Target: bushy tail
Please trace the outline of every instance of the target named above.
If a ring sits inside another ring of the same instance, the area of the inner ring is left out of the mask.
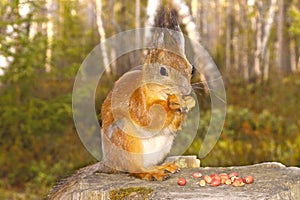
[[[163,28],[163,30],[160,29],[156,30],[153,36],[152,41],[153,47],[156,48],[167,49],[177,53],[184,57],[185,57],[185,44],[184,37],[180,28],[178,21],[178,16],[176,10],[165,7],[162,6],[159,10],[156,16],[155,21],[155,27],[159,28]]]
[[[155,21],[155,26],[161,28],[166,28],[177,31],[181,31],[179,27],[178,18],[177,12],[173,9],[172,9],[165,7],[162,6],[159,10],[156,16]]]

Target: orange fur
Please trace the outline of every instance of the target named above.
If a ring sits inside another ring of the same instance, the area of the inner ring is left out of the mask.
[[[126,119],[123,123],[124,129],[113,125],[115,121],[112,111],[112,93],[111,91],[103,103],[101,112],[102,120],[102,140],[104,147],[105,161],[108,165],[113,166],[118,170],[132,173],[132,175],[140,178],[150,180],[154,179],[159,180],[163,180],[169,176],[166,172],[175,173],[178,169],[176,166],[167,164],[162,166],[155,166],[167,156],[168,151],[159,155],[163,157],[153,162],[150,168],[145,166],[146,153],[143,145],[147,144],[147,139],[141,138],[138,131],[131,129],[126,126]],[[151,117],[151,108],[155,105],[159,105],[164,109],[165,119],[162,129],[168,130],[169,137],[173,140],[174,135],[181,127],[182,123],[186,117],[186,112],[182,112],[183,101],[183,97],[177,92],[168,91],[168,93],[162,94],[167,85],[152,83],[142,85],[133,92],[130,97],[128,110],[130,122],[141,128],[149,128],[152,118],[160,120],[160,112]],[[185,58],[174,53],[160,49],[156,49],[151,51],[144,64],[158,63],[162,65],[168,66],[175,70],[190,81],[192,68]],[[155,139],[149,143],[157,142]],[[119,84],[117,80],[115,87]],[[120,98],[120,102],[124,101]],[[133,153],[138,155],[130,154]]]

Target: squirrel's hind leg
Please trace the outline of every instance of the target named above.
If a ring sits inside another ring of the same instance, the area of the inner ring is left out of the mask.
[[[180,169],[177,165],[176,165],[172,163],[164,163],[164,164],[148,168],[141,172],[131,173],[129,174],[132,176],[142,179],[152,181],[163,181],[169,178],[171,174],[175,173],[181,170]]]

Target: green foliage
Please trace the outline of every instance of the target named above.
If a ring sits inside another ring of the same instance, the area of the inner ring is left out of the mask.
[[[299,114],[300,106],[297,100],[299,98],[299,80],[300,74],[288,77],[276,83],[268,84],[263,86],[257,85],[251,85],[247,87],[239,84],[232,84],[227,86],[227,92],[229,99],[229,103],[225,125],[222,133],[216,145],[207,157],[202,160],[202,164],[206,166],[219,166],[242,165],[251,164],[266,161],[278,161],[288,165],[300,166],[300,127]],[[187,154],[198,154],[199,148],[207,130],[207,125],[210,120],[210,112],[205,112],[201,117],[201,121],[198,136],[186,153]]]
[[[88,27],[86,16],[82,13],[86,5],[82,5],[77,1],[70,1],[60,0],[56,2],[60,5],[53,21],[56,32],[53,39],[52,47],[51,72],[45,72],[46,53],[48,45],[46,31],[43,27],[47,21],[45,9],[45,1],[29,1],[32,11],[25,17],[21,17],[18,11],[19,1],[0,1],[0,55],[14,58],[0,79],[0,199],[40,199],[47,194],[56,181],[72,173],[77,169],[94,161],[85,150],[76,134],[73,122],[71,104],[72,87],[75,75],[84,58],[100,39],[95,27]],[[288,165],[300,165],[300,128],[299,113],[300,107],[299,100],[300,74],[285,77],[281,82],[273,77],[272,82],[263,85],[249,84],[234,80],[227,84],[227,94],[229,104],[225,127],[219,141],[213,150],[201,163],[207,166],[220,165],[233,165],[250,164],[267,160],[280,161]],[[122,30],[127,30],[135,27],[134,3],[128,4],[116,1],[114,7],[116,23],[110,23],[111,15],[102,14],[107,37]],[[197,154],[211,117],[210,113],[201,111],[201,121],[198,136],[186,153],[191,154]],[[99,83],[101,87],[97,88],[96,100],[96,110],[100,112],[100,106],[116,77],[103,76]],[[299,9],[292,6],[289,11],[291,22],[290,30],[295,36],[299,34]],[[225,41],[220,40],[214,57],[219,61],[218,66],[222,66],[225,59]],[[111,13],[111,2],[103,0],[103,13]],[[33,37],[29,36],[30,27],[33,23],[37,23],[38,29],[37,34]],[[249,37],[247,42],[249,47],[249,53],[254,47],[253,37]],[[206,108],[210,105],[204,100],[199,104]],[[124,64],[120,61],[117,66],[122,68]],[[146,1],[141,1],[142,7],[145,8]],[[6,32],[7,27],[13,28],[11,32]],[[142,8],[142,20],[146,14]],[[243,34],[247,33],[251,34],[246,29]]]
[[[8,14],[13,20],[1,21],[1,25],[14,27],[13,31],[4,37],[0,37],[0,54],[13,57],[9,67],[4,69],[5,73],[0,79],[0,167],[0,189],[0,199],[38,199],[47,194],[59,177],[67,176],[75,169],[92,161],[92,159],[86,151],[80,150],[82,146],[75,132],[72,117],[72,107],[71,96],[73,79],[84,57],[94,44],[84,41],[88,33],[80,31],[83,25],[78,16],[64,15],[64,24],[56,25],[61,30],[65,25],[70,31],[56,37],[54,41],[50,73],[45,73],[45,62],[47,46],[47,35],[42,31],[38,32],[33,38],[29,37],[29,30],[26,25],[34,22],[40,25],[45,21],[45,16],[40,13],[33,19],[30,12],[26,17],[21,17],[18,12],[18,4],[12,6],[7,3],[12,9]],[[41,12],[42,2],[32,3],[32,12]],[[75,8],[74,4],[63,1],[64,10]],[[16,191],[24,191],[13,194],[5,192],[5,188]],[[87,44],[82,49],[82,43]],[[65,145],[67,140],[70,145]]]
[[[291,19],[291,25],[289,31],[295,35],[300,35],[300,12],[299,8],[298,8],[295,6],[291,6],[290,10],[289,8],[289,12],[288,14]]]

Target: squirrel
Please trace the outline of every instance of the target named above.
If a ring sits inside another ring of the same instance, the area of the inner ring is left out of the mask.
[[[176,19],[176,15],[175,11],[169,11],[161,10],[156,23],[162,28],[168,28],[168,31],[158,31],[154,34],[155,48],[151,49],[145,60],[142,69],[130,71],[124,74],[115,84],[102,105],[101,111],[102,125],[102,150],[103,156],[102,160],[106,166],[110,166],[118,171],[127,172],[131,175],[143,179],[160,181],[169,177],[170,173],[175,173],[180,169],[172,163],[167,163],[160,165],[163,162],[170,151],[177,131],[181,129],[181,126],[187,116],[187,113],[195,104],[194,98],[190,96],[191,90],[191,86],[190,82],[192,74],[192,66],[184,55],[184,41],[183,36]],[[138,86],[129,92],[128,87],[132,82]]]
[[[102,129],[101,133],[102,145],[102,160],[97,163],[78,170],[75,174],[55,186],[49,195],[47,199],[55,199],[66,190],[70,187],[76,185],[76,181],[80,179],[96,172],[107,173],[115,173],[124,172],[141,179],[162,181],[166,179],[173,173],[179,171],[179,167],[172,163],[163,163],[170,151],[177,131],[181,129],[181,127],[187,116],[187,114],[195,105],[195,101],[191,94],[192,87],[190,82],[192,75],[192,66],[187,59],[184,52],[184,38],[177,21],[176,11],[163,9],[162,7],[156,19],[156,26],[165,30],[159,29],[155,31],[153,38],[153,44],[155,48],[150,49],[148,54],[141,69],[135,69],[127,72],[116,81],[112,89],[107,96],[102,105],[101,109]]]

